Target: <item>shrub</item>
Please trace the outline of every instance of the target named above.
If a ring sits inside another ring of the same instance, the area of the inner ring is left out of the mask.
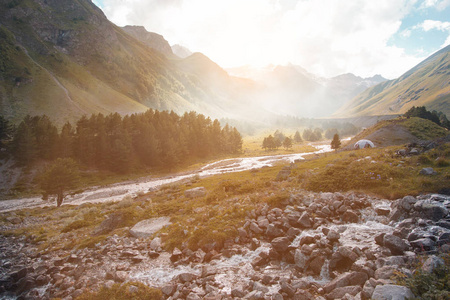
[[[441,157],[439,157],[435,162],[437,167],[446,167],[450,165],[450,163],[445,158]]]
[[[450,255],[448,253],[443,257],[445,264],[437,267],[430,273],[424,271],[421,267],[423,263],[419,263],[419,265],[413,273],[411,277],[409,277],[402,273],[397,273],[395,277],[397,284],[404,285],[411,289],[415,296],[419,297],[421,299],[434,299],[438,300],[449,299],[450,295]]]
[[[84,220],[77,220],[71,223],[64,227],[61,231],[62,233],[66,233],[75,230],[85,227],[89,226],[92,224],[88,221],[83,219]]]

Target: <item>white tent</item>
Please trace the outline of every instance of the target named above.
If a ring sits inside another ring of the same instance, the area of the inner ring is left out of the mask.
[[[357,149],[367,148],[371,148],[375,147],[372,141],[364,139],[360,140],[354,144],[354,148]]]

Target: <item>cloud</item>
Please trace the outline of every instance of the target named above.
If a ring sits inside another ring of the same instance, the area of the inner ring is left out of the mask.
[[[435,30],[444,31],[450,31],[450,22],[445,22],[433,20],[425,20],[418,26],[425,31],[429,31],[435,29]]]
[[[438,11],[442,11],[448,7],[450,6],[450,0],[425,0],[420,7],[422,9],[434,8],[438,10]]]
[[[221,1],[199,0],[103,0],[103,10],[110,20],[119,25],[144,25],[147,30],[162,34],[172,44],[181,44],[193,51],[201,51],[222,66],[227,67],[249,64],[260,66],[270,64],[285,64],[289,62],[300,65],[312,72],[324,76],[332,76],[349,72],[362,76],[370,76],[377,74],[392,78],[397,77],[422,59],[407,55],[403,49],[388,44],[389,39],[400,29],[402,19],[413,9],[416,0],[380,0],[376,1],[356,0],[341,1],[337,0],[233,0]],[[450,0],[440,1],[427,0],[428,5],[442,5]]]

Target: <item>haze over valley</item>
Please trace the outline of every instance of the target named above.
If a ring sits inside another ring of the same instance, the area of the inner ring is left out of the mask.
[[[450,0],[224,0],[0,0],[0,299],[126,300],[271,299],[333,300],[450,299]]]

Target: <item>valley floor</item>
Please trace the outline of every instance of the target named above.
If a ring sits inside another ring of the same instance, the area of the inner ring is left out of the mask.
[[[42,299],[60,298],[68,299],[230,299],[382,299],[388,295],[421,296],[427,299],[449,297],[448,275],[450,270],[450,197],[434,193],[449,185],[448,143],[426,151],[397,147],[337,152],[327,152],[303,161],[299,157],[285,156],[232,159],[210,164],[197,172],[162,179],[167,181],[155,188],[145,181],[87,192],[77,199],[68,199],[67,204],[58,208],[49,204],[1,212],[0,217],[0,297],[7,299],[25,298]],[[432,169],[434,175],[421,174],[423,169]],[[3,201],[19,203],[24,200]]]

